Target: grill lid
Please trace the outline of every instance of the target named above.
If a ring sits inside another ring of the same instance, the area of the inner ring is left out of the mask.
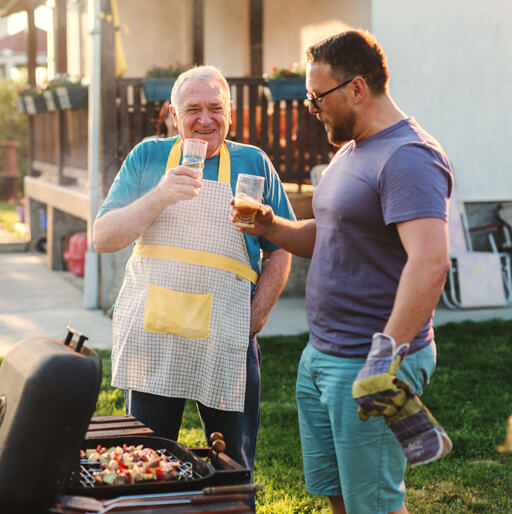
[[[87,337],[69,328],[65,342],[41,337],[34,337],[21,340],[8,351],[0,367],[0,504],[5,512],[26,514],[47,508],[53,503],[57,494],[66,483],[78,457],[80,446],[95,408],[101,382],[101,361],[96,353],[84,345]]]

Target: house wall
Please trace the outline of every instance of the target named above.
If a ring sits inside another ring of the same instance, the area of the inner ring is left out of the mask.
[[[204,63],[219,67],[225,76],[232,77],[246,76],[250,73],[249,50],[249,0],[241,0],[234,2],[230,0],[209,0],[204,3]]]
[[[310,0],[282,0],[278,2],[264,0],[263,11],[263,71],[269,74],[274,66],[287,67],[295,63],[304,65],[306,47],[324,38],[352,27],[369,28],[371,0],[317,0],[313,9]],[[141,12],[139,0],[123,0],[119,5],[120,23],[129,30],[121,29],[123,44],[127,60],[126,77],[143,76],[153,61],[164,65],[192,61],[193,45],[191,29],[193,2],[180,0],[148,0]],[[250,73],[249,46],[249,0],[209,0],[204,3],[204,62],[218,66],[227,76],[244,76]],[[88,52],[87,45],[82,42],[83,54]],[[84,62],[83,71],[89,69]],[[169,34],[168,40],[161,34]],[[282,30],[285,22],[286,30]]]
[[[357,2],[350,0],[318,0],[313,3],[309,0],[288,0],[276,2],[272,0],[264,0],[263,56],[264,72],[270,74],[274,66],[281,67],[289,67],[295,63],[304,67],[305,59],[305,51],[310,45],[327,37],[351,28],[369,28],[370,24],[371,0],[361,0]]]
[[[412,2],[408,0],[375,0],[372,4],[372,29],[387,54],[391,78],[390,84],[391,94],[402,109],[414,117],[442,143],[453,165],[460,197],[464,202],[506,201],[512,199],[512,161],[509,150],[512,133],[512,99],[508,91],[512,78],[512,39],[509,35],[508,26],[512,17],[512,3],[507,0],[489,0],[482,2],[475,0],[431,0],[427,2]]]
[[[119,4],[119,13],[120,23],[129,29],[128,35],[123,29],[121,30],[124,49],[126,55],[127,67],[125,77],[142,77],[153,63],[158,63],[164,66],[178,62],[190,62],[192,58],[192,2],[179,0],[146,0],[142,6],[140,0],[122,0]]]

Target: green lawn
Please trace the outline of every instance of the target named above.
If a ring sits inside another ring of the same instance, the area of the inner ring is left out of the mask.
[[[512,321],[495,320],[491,322],[450,324],[437,329],[438,367],[423,397],[425,402],[450,435],[454,444],[453,452],[441,461],[407,471],[406,479],[407,489],[406,505],[411,513],[512,513],[512,455],[501,455],[496,452],[496,446],[504,441],[507,419],[512,410]],[[329,513],[326,500],[306,494],[304,487],[294,392],[295,376],[299,357],[308,337],[304,335],[289,337],[260,337],[263,358],[262,369],[262,421],[258,444],[255,475],[255,480],[264,486],[264,491],[257,495],[258,513]],[[122,393],[109,387],[110,369],[109,351],[100,351],[104,368],[104,379],[95,415],[123,414]],[[180,441],[189,446],[204,446],[204,442],[199,420],[192,403],[187,405]]]
[[[20,221],[20,218],[16,210],[16,206],[14,204],[10,204],[6,202],[0,201],[0,226],[3,226],[6,230],[11,231],[13,228],[14,224]]]

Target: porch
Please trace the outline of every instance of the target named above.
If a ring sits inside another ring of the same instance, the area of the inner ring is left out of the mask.
[[[51,270],[65,269],[63,253],[72,232],[87,232],[90,213],[90,194],[88,178],[88,105],[82,108],[58,110],[29,115],[30,152],[29,157],[29,175],[25,179],[25,196],[32,246],[40,239],[46,229],[48,264]],[[328,162],[336,149],[329,144],[323,126],[315,117],[310,115],[302,100],[272,100],[265,79],[258,77],[228,78],[233,101],[232,123],[227,139],[258,146],[268,154],[286,188],[298,218],[312,217],[311,202],[312,198],[310,172],[315,165]],[[106,195],[123,161],[131,149],[146,137],[154,136],[163,102],[147,102],[144,93],[144,78],[121,78],[114,81],[111,101],[103,99],[102,134],[102,163],[100,171],[100,196]],[[100,303],[109,303],[111,294],[105,287],[100,296]],[[40,225],[40,209],[46,209],[46,227]],[[302,289],[302,277],[306,273],[301,266],[299,291]],[[112,270],[112,264],[105,263],[105,269]]]

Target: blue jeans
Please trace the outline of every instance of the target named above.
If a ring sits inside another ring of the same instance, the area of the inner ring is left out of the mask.
[[[261,353],[256,337],[250,337],[247,353],[247,373],[244,412],[237,412],[220,410],[207,407],[199,402],[196,403],[203,427],[207,443],[209,446],[209,435],[213,432],[219,432],[223,434],[226,445],[225,453],[244,467],[253,472],[256,447],[256,442],[260,421],[260,387],[261,377],[260,373]],[[132,415],[147,426],[154,430],[156,436],[168,438],[177,441],[181,424],[186,399],[166,397],[135,391],[125,391],[125,404],[126,412]]]

